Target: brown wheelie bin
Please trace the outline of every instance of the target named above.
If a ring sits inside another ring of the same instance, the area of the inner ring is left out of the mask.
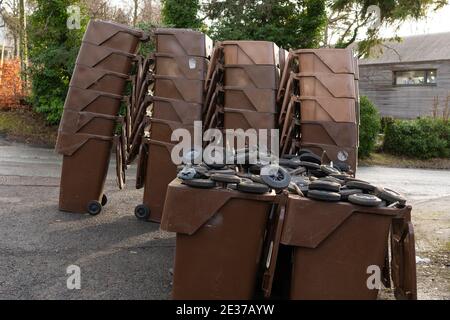
[[[122,95],[125,88],[126,82],[130,80],[130,77],[126,74],[119,73],[101,69],[92,68],[86,65],[76,64],[74,72],[71,80],[70,85],[76,87],[83,89],[89,89],[118,95]]]
[[[223,68],[225,68],[224,79],[224,85],[227,86],[248,87],[252,88],[267,89],[275,90],[278,88],[279,80],[279,71],[277,67],[273,65],[227,65]]]
[[[56,148],[57,151],[64,156],[63,160],[61,177],[59,206],[59,210],[80,213],[87,213],[96,214],[100,213],[102,205],[106,204],[106,198],[103,194],[103,189],[106,178],[111,155],[111,151],[114,141],[114,137],[78,133],[74,134],[70,133],[59,132]]]
[[[275,197],[274,193],[259,195],[243,193],[224,188],[202,189],[193,188],[183,185],[176,179],[168,187],[161,229],[177,233],[172,295],[173,299],[197,300],[202,299],[208,300],[223,299],[244,300],[254,298],[267,221],[272,210]]]
[[[266,41],[224,41],[219,44],[223,48],[224,64],[227,65],[280,65],[280,50],[275,43]]]
[[[176,141],[172,141],[171,137],[173,132],[178,129],[182,129],[187,130],[192,138],[194,135],[194,124],[192,123],[188,125],[177,122],[153,118],[151,120],[150,134],[150,138],[153,140],[162,142],[167,143],[176,143]]]
[[[224,94],[224,107],[234,109],[240,109],[257,112],[268,113],[276,113],[276,91],[271,89],[263,89],[247,87],[227,86],[223,88]]]
[[[152,113],[152,117],[159,119],[172,121],[177,122],[184,124],[193,124],[194,121],[200,121],[202,112],[202,105],[200,104],[190,103],[180,100],[158,97],[154,96],[156,97],[152,97],[153,102]]]
[[[106,136],[113,136],[115,127],[117,122],[121,122],[123,120],[121,117],[81,111],[81,112],[73,111],[69,109],[64,110],[60,124],[59,131],[68,134],[73,134],[80,133],[97,135]]]
[[[293,79],[299,82],[299,87],[300,95],[305,96],[320,96],[340,98],[347,98],[356,99],[356,92],[354,75],[350,74],[338,74],[316,73],[299,73],[293,75]]]
[[[180,77],[166,76],[154,75],[155,82],[154,91],[155,96],[185,101],[185,102],[203,104],[203,90],[204,80],[191,80]]]
[[[192,80],[205,80],[206,75],[208,68],[208,61],[206,58],[194,56],[177,56],[169,54],[163,53],[155,53],[155,74],[159,75],[166,76],[180,77]]]
[[[301,121],[301,142],[307,144],[326,144],[347,147],[356,147],[358,144],[357,127],[356,123],[352,123],[348,122],[344,123],[311,121]]]
[[[229,129],[241,129],[245,130],[250,129],[274,129],[276,121],[276,114],[272,113],[266,113],[249,111],[238,109],[225,109],[224,116],[224,128]]]
[[[205,57],[207,58],[211,56],[213,48],[213,41],[206,35],[200,32],[189,29],[159,28],[154,31],[154,33],[156,40],[156,52],[171,54],[177,56],[194,56]]]
[[[124,98],[120,95],[111,94],[99,91],[78,88],[70,85],[64,107],[65,110],[82,111],[108,115],[116,115],[119,113],[120,105]]]
[[[346,74],[356,74],[357,70],[355,64],[355,59],[352,50],[348,49],[336,49],[323,48],[319,49],[306,49],[294,50],[292,53],[297,60],[299,65],[299,69],[301,72],[312,73],[323,73]]]
[[[300,96],[297,100],[301,105],[300,109],[301,113],[301,119],[304,121],[345,122],[356,123],[356,99],[320,97],[314,97]]]
[[[80,64],[88,66],[92,68],[102,69],[120,73],[127,74],[131,68],[132,62],[136,59],[136,55],[118,50],[112,49],[111,48],[94,45],[86,42],[83,42],[80,48],[76,62]]]
[[[411,213],[394,218],[391,228],[391,274],[395,296],[400,300],[417,300],[416,264],[415,243],[414,229],[411,220]]]
[[[132,29],[127,26],[115,23],[96,20],[90,20],[84,36],[83,41],[99,46],[107,47],[125,52],[132,53],[136,52],[140,41],[147,41],[149,37],[143,31]]]
[[[147,166],[145,170],[144,195],[143,200],[143,204],[136,207],[135,212],[136,217],[142,220],[150,221],[158,223],[161,221],[166,193],[168,184],[177,176],[177,166],[172,162],[171,155],[174,144],[166,143],[149,139],[144,141],[147,145]]]
[[[355,173],[357,168],[358,160],[358,148],[354,147],[349,147],[332,145],[320,144],[313,144],[301,142],[301,144],[297,147],[304,148],[310,150],[317,155],[323,157],[323,162],[327,163],[332,162],[343,167],[347,167]]]
[[[409,214],[411,210],[410,206],[399,208],[375,207],[364,207],[344,202],[332,203],[322,202],[291,195],[288,201],[281,239],[281,244],[292,247],[292,268],[290,294],[290,299],[299,300],[317,299],[324,300],[335,299],[370,300],[377,299],[378,289],[367,285],[373,282],[369,278],[377,267],[380,272],[385,264],[389,232],[393,219],[402,217]]]

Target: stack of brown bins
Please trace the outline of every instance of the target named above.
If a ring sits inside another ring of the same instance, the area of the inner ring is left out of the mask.
[[[294,154],[301,149],[307,149],[322,157],[324,162],[332,162],[342,170],[356,172],[357,163],[359,107],[357,85],[357,64],[351,50],[343,49],[303,49],[291,52],[289,62],[286,66],[287,71],[283,77],[278,96],[282,104],[279,124],[282,129],[280,145],[284,154]]]
[[[161,218],[167,186],[177,175],[176,167],[171,158],[171,152],[176,142],[171,140],[172,132],[176,129],[187,129],[193,136],[194,126],[194,121],[200,121],[203,102],[203,90],[209,62],[209,58],[212,48],[212,41],[204,33],[186,29],[178,29],[162,28],[155,30],[156,50],[154,57],[155,61],[154,74],[154,95],[152,101],[149,138],[145,140],[147,157],[141,157],[141,166],[145,166],[144,193],[143,204],[136,207],[135,212],[136,217],[143,220],[148,220],[159,223]]]
[[[64,112],[60,126],[56,150],[64,156],[62,169],[59,208],[64,211],[84,213],[88,212],[93,215],[99,214],[107,201],[103,191],[113,144],[117,145],[118,169],[120,179],[122,179],[124,166],[120,163],[126,153],[122,147],[121,138],[115,135],[116,124],[122,120],[118,116],[126,84],[128,80],[139,42],[148,38],[143,32],[131,29],[125,26],[101,21],[90,21],[80,49],[64,108]]]
[[[273,42],[261,41],[223,41],[216,46],[213,63],[211,65],[212,70],[207,93],[207,106],[204,119],[207,128],[240,129],[274,129],[276,118],[276,92],[279,80],[279,62],[280,50]]]

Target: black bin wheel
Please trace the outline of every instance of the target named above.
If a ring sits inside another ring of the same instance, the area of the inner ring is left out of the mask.
[[[95,216],[101,213],[102,209],[102,204],[98,201],[95,200],[88,203],[87,210],[90,215]]]
[[[140,220],[148,220],[148,219],[150,215],[150,209],[145,205],[138,205],[135,209],[135,216]]]
[[[104,194],[103,194],[101,202],[101,204],[103,207],[108,203],[108,199],[106,195]]]

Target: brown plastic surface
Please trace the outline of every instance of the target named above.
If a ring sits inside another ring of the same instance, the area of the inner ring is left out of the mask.
[[[272,129],[276,128],[275,121],[276,123],[276,114],[270,113],[265,113],[249,111],[237,109],[225,109],[224,114],[224,129],[241,129],[245,130],[250,129]]]
[[[301,139],[302,143],[311,144],[327,144],[345,147],[356,147],[358,143],[357,126],[355,123],[343,122],[339,123],[333,122],[313,122],[301,121]]]
[[[205,80],[208,67],[208,61],[206,58],[193,56],[176,56],[168,54],[155,53],[156,64],[155,71],[156,75],[179,77],[183,77],[187,79],[194,80]]]
[[[324,73],[347,74],[355,74],[356,72],[353,54],[352,50],[348,49],[338,49],[323,48],[319,49],[302,49],[293,51],[293,55],[297,56],[300,72],[313,73]]]
[[[345,74],[305,73],[294,74],[294,78],[299,82],[300,90],[300,94],[303,96],[320,96],[340,98],[347,98],[356,99],[356,92],[354,76],[349,74]]]
[[[184,124],[191,124],[195,121],[201,121],[202,105],[200,104],[190,103],[184,102],[186,101],[158,97],[154,96],[153,99],[153,109],[152,116],[157,119],[167,120],[172,121],[178,122]]]
[[[193,140],[194,134],[194,124],[187,125],[177,122],[171,121],[152,118],[151,121],[150,138],[153,140],[167,143],[171,143],[173,144],[178,142],[176,141],[172,141],[171,138],[172,132],[177,129],[183,129],[188,130]]]
[[[286,50],[282,48],[279,48],[279,65],[280,73],[283,73],[285,69],[286,64],[289,58],[289,51]]]
[[[414,229],[411,220],[410,214],[395,218],[394,217],[391,229],[391,272],[396,299],[407,300],[417,300],[417,287],[416,264],[415,241]]]
[[[367,268],[373,265],[383,268],[387,246],[388,236],[392,218],[409,212],[412,207],[406,207],[402,209],[390,208],[373,208],[357,206],[347,202],[331,203],[311,200],[292,195],[288,202],[282,238],[281,243],[295,247],[292,269],[291,294],[290,299],[300,300],[319,299],[323,300],[334,299],[353,299],[360,300],[377,298],[378,289],[368,289],[367,284],[368,277]]]
[[[289,53],[282,69],[281,70],[280,82],[277,93],[277,102],[281,102],[283,98],[284,98],[286,94],[288,84],[291,79],[293,72],[292,67],[294,59],[293,58],[293,54]]]
[[[118,117],[88,112],[77,112],[66,108],[63,113],[59,129],[67,134],[83,133],[88,134],[107,136],[113,136],[116,123],[122,119]]]
[[[144,192],[143,204],[147,206],[150,210],[150,216],[148,220],[159,223],[161,220],[167,188],[168,184],[177,176],[177,166],[171,161],[171,152],[174,145],[151,140],[148,140],[148,156]]]
[[[280,63],[279,54],[279,48],[275,43],[266,41],[224,41],[220,43],[223,48],[225,65],[233,65],[237,64],[244,65],[277,65]]]
[[[340,98],[316,97],[301,96],[298,100],[301,104],[301,119],[305,121],[324,121],[345,122],[356,123],[356,103],[354,99]]]
[[[302,142],[299,147],[306,148],[310,150],[319,156],[322,156],[324,153],[323,160],[324,163],[330,163],[332,160],[335,164],[338,163],[344,163],[349,165],[353,172],[356,172],[358,161],[358,149],[350,147],[342,147],[334,145],[316,144],[310,144]]]
[[[70,87],[66,99],[64,108],[65,110],[82,111],[90,112],[108,115],[117,115],[119,111],[121,102],[124,98],[120,95],[109,94],[99,91],[83,89],[71,86]]]
[[[186,101],[186,102],[202,104],[203,100],[203,87],[204,81],[198,80],[189,80],[177,77],[161,76],[155,74],[155,88],[154,93],[156,96]]]
[[[176,299],[204,299],[208,300],[217,299],[250,299],[254,297],[258,266],[260,261],[266,225],[274,198],[274,194],[260,195],[252,195],[230,190],[217,188],[205,190],[192,188],[180,184],[177,179],[169,185],[161,228],[168,231],[177,232],[177,236],[172,297]]]
[[[101,202],[104,185],[106,178],[111,154],[111,150],[113,142],[111,141],[95,139],[89,139],[71,155],[65,155],[63,159],[62,168],[60,189],[59,210],[80,213],[86,213],[89,202],[95,200]]]
[[[271,89],[260,89],[256,88],[227,86],[228,87],[224,87],[224,107],[234,109],[240,109],[257,112],[270,113],[276,113],[276,91]]]
[[[154,31],[156,38],[156,51],[159,53],[166,53],[178,56],[184,56],[186,55],[191,56],[210,57],[213,49],[213,41],[207,36],[200,32],[187,29],[163,28],[159,28]]]
[[[113,136],[104,136],[91,134],[79,133],[74,134],[70,133],[66,133],[62,131],[59,131],[56,143],[55,150],[59,153],[63,155],[70,156],[77,152],[81,148],[87,143],[91,140],[113,141]]]
[[[278,89],[279,77],[279,73],[277,67],[273,65],[225,65],[224,85],[226,86],[249,87],[253,88],[266,89],[270,89],[274,90]]]
[[[111,22],[95,20],[90,20],[86,31],[83,40],[99,46],[103,46],[130,53],[135,53],[140,40],[146,40],[146,35],[141,31],[132,29],[127,26]]]
[[[126,82],[129,79],[128,75],[100,69],[92,68],[88,66],[77,64],[74,71],[70,84],[72,86],[84,89],[89,89],[119,95],[123,94]]]
[[[93,45],[89,43],[83,42],[80,48],[76,62],[79,64],[85,65],[94,68],[102,69],[125,74],[128,74],[130,70],[133,61],[136,57],[135,55],[120,51],[105,47]]]

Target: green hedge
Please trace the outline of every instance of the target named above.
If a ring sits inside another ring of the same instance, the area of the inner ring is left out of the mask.
[[[384,151],[392,154],[422,159],[439,158],[446,158],[450,157],[450,122],[440,119],[423,118],[414,120],[395,120],[387,124],[385,130],[385,135],[383,147]]]
[[[366,97],[362,95],[360,103],[360,129],[359,136],[360,144],[358,152],[360,158],[364,158],[369,156],[375,147],[376,140],[381,128],[381,121],[379,113],[377,109],[371,101]]]

